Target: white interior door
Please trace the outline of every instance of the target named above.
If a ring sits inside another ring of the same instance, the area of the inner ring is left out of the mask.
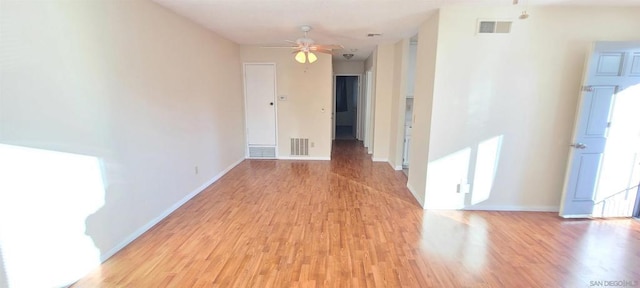
[[[246,117],[247,142],[249,150],[249,157],[275,157],[276,137],[276,73],[274,64],[250,64],[248,63],[244,65],[244,73]]]
[[[640,82],[640,42],[632,43],[603,42],[595,44],[589,56],[587,68],[583,81],[584,85],[582,91],[577,116],[570,156],[566,176],[560,212],[562,217],[590,217],[593,213],[598,185],[611,122],[611,110],[617,94]],[[628,166],[631,174],[633,169]]]

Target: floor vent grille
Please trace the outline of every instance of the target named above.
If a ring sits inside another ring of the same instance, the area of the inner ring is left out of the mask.
[[[260,158],[271,159],[275,158],[275,147],[270,146],[268,147],[249,147],[249,157],[252,158]]]

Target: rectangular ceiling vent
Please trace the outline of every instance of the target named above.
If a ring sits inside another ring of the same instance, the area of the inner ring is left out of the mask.
[[[478,28],[477,32],[480,34],[503,34],[510,33],[511,29],[512,21],[507,21],[487,20],[482,20],[478,22]]]

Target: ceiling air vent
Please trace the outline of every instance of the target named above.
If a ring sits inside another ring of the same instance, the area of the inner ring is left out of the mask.
[[[510,33],[511,29],[512,21],[487,21],[483,20],[478,22],[478,28],[477,32],[480,34],[494,34],[499,33],[501,34]]]

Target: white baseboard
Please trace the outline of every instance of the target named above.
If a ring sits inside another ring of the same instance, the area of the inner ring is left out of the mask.
[[[490,211],[506,211],[527,212],[559,212],[559,206],[533,206],[511,205],[488,205],[486,206],[471,206],[463,208],[463,210]]]
[[[417,193],[416,193],[414,188],[408,183],[407,182],[407,186],[406,186],[411,193],[418,202],[420,205],[420,206],[424,208],[425,207],[424,202],[424,200],[420,197],[417,196]]]
[[[313,160],[326,161],[331,160],[330,157],[314,157],[296,156],[280,156],[279,155],[278,160]]]
[[[388,162],[388,159],[386,158],[374,158],[376,157],[372,158],[372,161],[375,162]]]
[[[587,219],[592,218],[594,217],[590,214],[585,214],[581,215],[560,215],[560,217],[567,219]]]
[[[101,255],[100,261],[104,262],[140,236],[169,215],[184,204],[197,195],[209,186],[218,180],[232,169],[245,160],[241,159],[232,164],[199,187],[194,190],[190,193],[168,208],[159,215],[138,229],[113,248]]]
[[[390,161],[387,162],[393,170],[398,171],[402,170],[402,166],[400,165],[393,165],[395,164]]]

